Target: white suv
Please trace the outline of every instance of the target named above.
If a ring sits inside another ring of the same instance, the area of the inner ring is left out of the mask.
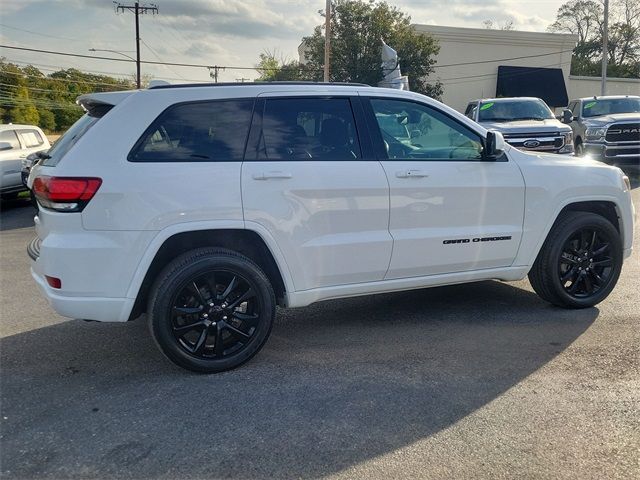
[[[29,181],[41,208],[35,222],[38,237],[28,246],[34,279],[55,310],[63,316],[101,321],[128,321],[146,312],[153,336],[161,349],[176,364],[195,371],[216,372],[236,367],[256,354],[269,336],[277,306],[302,307],[320,300],[492,279],[519,280],[527,275],[540,297],[561,307],[589,307],[605,299],[616,284],[624,259],[631,254],[634,212],[627,179],[619,169],[584,159],[521,152],[505,144],[501,137],[437,101],[415,93],[357,85],[259,84],[161,86],[146,90],[84,95],[78,101],[88,111],[32,170]],[[390,117],[403,128],[387,129]]]

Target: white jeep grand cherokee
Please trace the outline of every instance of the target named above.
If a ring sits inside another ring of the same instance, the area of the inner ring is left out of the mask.
[[[55,310],[63,316],[102,321],[126,321],[146,312],[154,339],[166,356],[182,367],[201,372],[216,372],[236,367],[256,354],[269,336],[277,306],[302,307],[320,300],[490,279],[519,280],[528,274],[536,293],[553,304],[571,308],[590,307],[606,298],[617,282],[624,258],[631,254],[634,213],[627,179],[619,169],[593,161],[560,156],[526,153],[507,146],[499,133],[490,132],[445,105],[419,94],[357,85],[320,84],[165,85],[147,90],[84,95],[78,99],[87,112],[34,168],[28,180],[41,208],[35,218],[37,237],[29,246],[33,277]]]

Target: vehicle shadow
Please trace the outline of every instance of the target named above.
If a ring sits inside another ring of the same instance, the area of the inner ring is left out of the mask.
[[[19,199],[7,200],[0,200],[0,231],[4,231],[22,228],[33,227],[34,225],[33,217],[35,216],[36,212],[29,198],[17,198]]]
[[[241,368],[220,375],[196,375],[176,368],[158,353],[142,320],[125,324],[102,324],[71,321],[1,339],[3,433],[1,459],[4,476],[8,477],[247,478],[315,477],[330,474],[436,434],[500,396],[558,355],[590,326],[599,314],[597,308],[575,311],[553,308],[528,291],[500,282],[478,283],[325,302],[302,309],[280,311],[269,342],[258,356]]]

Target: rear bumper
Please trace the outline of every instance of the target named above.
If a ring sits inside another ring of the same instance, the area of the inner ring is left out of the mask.
[[[69,297],[55,293],[53,289],[47,285],[42,275],[36,272],[32,266],[31,274],[41,293],[46,299],[56,313],[62,316],[77,319],[84,319],[105,322],[126,322],[133,307],[134,299],[124,298],[82,297]]]

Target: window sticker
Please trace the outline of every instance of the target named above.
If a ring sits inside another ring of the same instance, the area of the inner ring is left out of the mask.
[[[480,110],[486,110],[494,106],[494,102],[484,103],[480,108]]]
[[[596,105],[597,102],[596,101],[592,101],[590,102],[586,104],[585,104],[584,108],[587,109],[591,108]]]

